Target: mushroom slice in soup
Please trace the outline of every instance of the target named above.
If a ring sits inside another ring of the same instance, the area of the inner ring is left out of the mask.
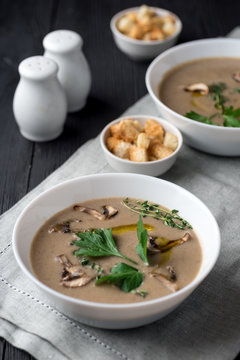
[[[160,252],[164,252],[169,250],[174,247],[182,244],[186,242],[192,238],[191,234],[188,232],[186,232],[183,237],[175,240],[169,240],[164,238],[156,237],[151,237],[151,236],[148,238],[147,249],[150,255],[151,254],[155,254]]]
[[[81,277],[74,278],[69,280],[63,280],[59,283],[63,286],[69,288],[74,288],[83,286],[89,283],[93,278],[88,276],[84,273]]]
[[[170,265],[169,264],[166,268],[170,276],[170,278],[173,282],[174,281],[177,279],[176,272],[174,267]]]
[[[112,207],[113,206],[105,205],[103,207],[103,212],[102,214],[98,211],[97,210],[86,207],[79,205],[74,205],[73,209],[76,211],[78,211],[83,212],[95,217],[97,219],[102,221],[106,219],[108,219],[112,217],[118,213],[118,210]]]
[[[73,265],[69,260],[64,254],[62,254],[58,256],[57,255],[56,260],[59,261],[63,266],[64,270],[62,275],[62,279],[60,282],[61,285],[65,287],[72,288],[80,287],[85,285],[89,283],[94,277],[94,275],[88,275],[80,265]]]
[[[117,215],[118,211],[118,210],[113,207],[109,205],[104,205],[103,208],[103,215],[105,215],[107,219],[108,219],[116,215]]]
[[[147,250],[149,254],[155,254],[160,252],[161,251],[157,243],[155,242],[156,238],[157,237],[149,236],[148,239],[147,246]]]
[[[202,83],[193,83],[195,84],[191,84],[186,86],[182,86],[183,90],[194,93],[198,93],[202,95],[207,95],[209,92],[209,88],[206,84]]]
[[[177,283],[172,281],[168,279],[167,278],[166,276],[162,274],[154,273],[153,276],[155,278],[159,281],[170,290],[173,292],[176,292],[178,290],[178,286]]]
[[[66,222],[53,225],[52,224],[48,231],[50,233],[58,232],[59,233],[69,233],[71,232],[70,225],[70,221],[66,221]]]
[[[101,220],[101,221],[106,219],[106,217],[103,213],[102,215],[101,213],[94,209],[89,208],[79,205],[74,205],[73,209],[76,211],[78,211],[83,212],[95,217],[96,219]]]

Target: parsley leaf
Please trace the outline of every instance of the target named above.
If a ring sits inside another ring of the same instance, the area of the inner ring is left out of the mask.
[[[147,266],[149,266],[149,262],[147,256],[147,242],[148,238],[147,231],[144,227],[143,223],[142,218],[143,217],[139,216],[139,220],[137,224],[137,234],[139,241],[139,242],[136,248],[136,251],[139,256],[144,262]]]
[[[240,116],[240,108],[234,109],[233,105],[228,107],[224,107],[224,111],[223,115],[224,121],[224,126],[227,127],[240,127],[240,119],[238,119]]]
[[[214,114],[210,116],[207,117],[199,114],[194,111],[190,111],[185,114],[185,118],[186,117],[193,120],[204,123],[212,125],[218,125],[210,120],[217,114]]]
[[[113,283],[119,286],[121,290],[125,292],[129,292],[135,289],[140,286],[142,282],[144,277],[143,273],[139,272],[138,269],[135,268],[124,263],[118,263],[111,269],[111,273],[107,275],[102,277],[96,281],[96,285],[99,285],[103,283]]]
[[[94,257],[109,256],[115,256],[120,257],[133,263],[137,264],[136,262],[121,254],[118,250],[113,238],[112,233],[112,229],[96,229],[90,233],[90,231],[75,233],[81,239],[71,242],[80,248],[73,253],[77,256],[81,255]]]
[[[209,90],[210,94],[213,94],[213,100],[216,101],[215,106],[217,109],[221,109],[223,108],[223,104],[228,100],[222,95],[222,93],[227,87],[225,83],[221,82],[219,83],[214,83],[210,85],[209,86]]]

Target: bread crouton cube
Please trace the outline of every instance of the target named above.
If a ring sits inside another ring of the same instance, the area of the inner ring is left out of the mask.
[[[161,144],[156,143],[151,146],[151,151],[150,155],[156,157],[158,159],[162,159],[166,157],[167,157],[173,153],[173,150],[167,147],[162,144]]]
[[[140,148],[136,146],[132,146],[129,151],[131,161],[144,162],[148,161],[148,157],[147,150],[144,148]]]
[[[169,132],[166,132],[165,135],[163,143],[164,145],[165,146],[173,150],[173,151],[177,148],[178,144],[178,140],[177,136],[176,136]]]
[[[121,134],[120,127],[120,123],[117,123],[110,126],[110,131],[111,135],[117,138],[120,138]]]
[[[107,140],[107,146],[110,151],[115,155],[121,158],[129,159],[129,150],[131,146],[131,144],[124,141],[120,139],[118,139],[114,137],[109,137]]]
[[[106,143],[108,149],[112,152],[113,148],[118,144],[118,139],[114,137],[111,136],[107,138]]]
[[[131,119],[127,119],[125,120],[121,120],[119,125],[120,131],[120,138],[127,142],[133,142],[136,140],[139,133],[139,131],[135,128]]]
[[[143,127],[138,120],[133,120],[133,122],[132,123],[135,128],[140,132],[144,131]]]
[[[137,138],[137,147],[143,148],[147,149],[149,147],[150,141],[149,137],[144,133],[140,133]]]
[[[156,121],[152,119],[148,119],[145,124],[145,132],[149,137],[153,138],[155,137],[161,140],[161,142],[163,142],[164,130],[162,126]]]
[[[157,158],[153,156],[149,156],[149,161],[154,161],[159,160]]]

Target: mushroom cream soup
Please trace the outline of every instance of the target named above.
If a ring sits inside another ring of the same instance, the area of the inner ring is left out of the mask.
[[[33,240],[31,251],[31,262],[33,270],[39,280],[53,289],[69,296],[85,300],[106,303],[127,303],[144,301],[161,297],[177,291],[191,282],[196,276],[200,268],[202,257],[200,244],[196,235],[190,224],[175,210],[169,211],[156,204],[151,204],[143,200],[116,198],[97,199],[73,205],[52,216],[39,230]]]
[[[184,116],[196,121],[212,125],[218,125],[228,127],[240,127],[240,58],[217,57],[215,58],[204,58],[180,64],[167,72],[160,84],[159,89],[159,97],[161,101],[171,109]]]

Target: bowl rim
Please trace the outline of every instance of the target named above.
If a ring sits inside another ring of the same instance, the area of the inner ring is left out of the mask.
[[[169,300],[176,297],[180,297],[186,293],[191,293],[209,274],[213,268],[216,262],[220,252],[221,240],[220,231],[216,219],[206,205],[197,197],[189,191],[178,185],[168,181],[145,175],[128,173],[106,173],[104,174],[97,174],[87,175],[65,181],[52,187],[35,197],[24,209],[20,214],[15,224],[12,237],[13,251],[16,261],[25,274],[41,289],[51,296],[58,298],[62,301],[90,308],[125,310],[123,309],[141,308],[163,304]],[[186,286],[174,293],[158,298],[150,300],[145,300],[141,302],[137,303],[116,304],[110,303],[101,303],[78,299],[61,293],[47,286],[35,277],[31,271],[27,269],[18,251],[17,238],[18,230],[21,225],[22,220],[31,207],[35,206],[38,201],[50,193],[50,192],[64,188],[68,184],[73,184],[85,179],[94,178],[98,179],[99,178],[114,178],[118,179],[122,177],[135,178],[141,178],[147,180],[145,181],[164,183],[169,187],[177,189],[188,196],[190,195],[199,206],[203,208],[211,219],[212,225],[215,229],[217,241],[215,251],[211,256],[208,266],[204,268],[202,272],[197,274],[195,278]]]
[[[182,22],[180,18],[174,13],[166,9],[157,7],[149,6],[149,8],[154,10],[157,12],[167,12],[167,13],[172,15],[176,20],[177,28],[173,34],[162,40],[145,40],[133,39],[125,35],[119,31],[116,25],[117,21],[128,12],[138,11],[137,10],[141,7],[139,6],[137,7],[128,8],[123,10],[122,10],[114,15],[111,19],[110,24],[110,28],[112,32],[114,35],[119,37],[123,40],[127,41],[130,43],[137,45],[144,45],[148,46],[151,45],[157,45],[164,44],[168,42],[168,40],[172,39],[176,37],[181,33],[182,29]]]
[[[171,109],[166,105],[157,97],[152,89],[150,78],[153,68],[163,59],[168,56],[173,54],[180,49],[190,48],[198,45],[219,42],[232,42],[236,44],[240,45],[240,39],[228,38],[220,37],[222,38],[215,38],[195,40],[173,46],[172,48],[166,50],[156,57],[149,65],[145,75],[145,83],[148,91],[150,95],[155,102],[162,107],[172,115],[179,118],[189,124],[196,126],[202,127],[208,129],[213,129],[213,131],[222,132],[233,132],[240,131],[240,128],[236,127],[213,126],[213,125],[198,122],[188,118],[178,113]],[[177,65],[171,67],[165,72],[163,76],[169,71]],[[191,60],[187,60],[179,63],[178,65],[185,63]],[[202,58],[211,58],[211,56],[205,56]]]
[[[135,115],[129,115],[123,116],[112,121],[105,126],[101,132],[100,137],[100,143],[103,150],[105,152],[113,159],[118,160],[124,164],[133,164],[139,166],[153,164],[159,164],[164,163],[176,156],[181,149],[183,144],[183,138],[181,133],[179,129],[175,126],[166,120],[160,117],[148,115],[137,115],[133,114]],[[176,131],[178,139],[178,145],[176,149],[174,150],[172,154],[162,159],[151,161],[139,162],[121,158],[112,153],[107,147],[104,140],[105,135],[108,130],[109,130],[110,126],[123,120],[127,119],[128,118],[137,118],[146,119],[146,120],[150,118],[155,120],[160,123],[163,127],[164,129],[164,125],[170,126],[172,128]]]

